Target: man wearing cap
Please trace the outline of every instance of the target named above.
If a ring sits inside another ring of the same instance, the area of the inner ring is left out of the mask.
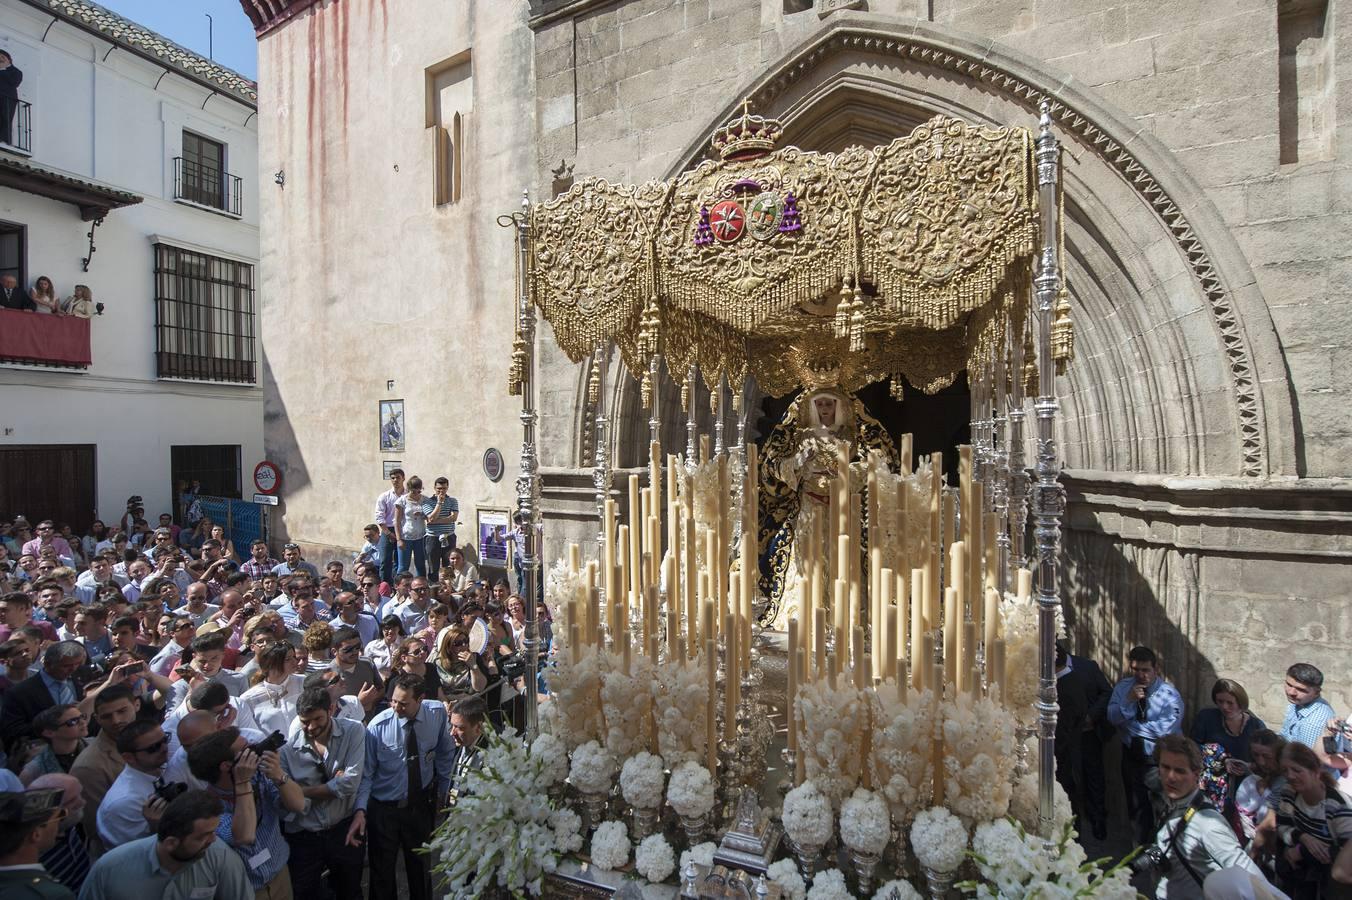
[[[86,837],[83,822],[86,805],[81,784],[75,777],[62,773],[48,773],[34,779],[28,790],[58,790],[62,792],[61,804],[64,814],[56,844],[41,854],[40,861],[49,874],[71,891],[79,890],[92,864],[86,845]]]
[[[49,874],[39,861],[41,855],[55,845],[65,812],[62,806],[62,790],[35,790],[24,792],[0,792],[0,895],[7,900],[26,900],[31,897],[46,900],[73,900],[75,895]]]
[[[272,569],[272,573],[281,578],[300,572],[307,572],[317,584],[320,579],[320,574],[317,568],[312,564],[303,560],[299,546],[294,543],[286,543],[283,548],[283,562]]]
[[[191,900],[252,900],[254,894],[244,862],[215,837],[223,807],[221,801],[204,791],[187,791],[164,808],[154,835],[130,842],[106,854],[93,867],[79,895],[82,900],[146,900],[169,897]]]

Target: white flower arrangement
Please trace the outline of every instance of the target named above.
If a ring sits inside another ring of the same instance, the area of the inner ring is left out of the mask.
[[[569,773],[569,757],[563,742],[552,733],[539,733],[529,747],[531,755],[539,757],[543,764],[543,772],[548,786],[553,786],[565,780]]]
[[[714,807],[716,783],[707,768],[695,762],[684,762],[673,771],[668,782],[667,798],[670,805],[679,815],[689,818],[699,817],[708,813]]]
[[[928,533],[930,498],[933,481],[928,458],[922,459],[914,473],[896,474],[887,471],[886,464],[872,459],[878,451],[871,451],[869,466],[875,468],[879,486],[879,536],[875,538],[873,527],[869,532],[870,541],[877,541],[884,560],[899,560],[902,556],[902,546],[905,536],[897,502],[898,487],[907,491],[907,516],[913,533]]]
[[[923,900],[922,896],[909,882],[902,880],[893,880],[881,886],[873,896],[873,900]]]
[[[712,529],[716,527],[719,516],[721,485],[719,475],[719,467],[717,459],[711,459],[707,462],[697,465],[691,473],[687,483],[689,488],[691,501],[690,508],[696,529]],[[696,546],[697,567],[702,570],[709,564],[704,558],[705,550],[705,541],[699,540]]]
[[[859,785],[863,770],[863,740],[865,729],[869,727],[869,713],[865,693],[855,689],[852,683],[839,683],[834,691],[827,680],[800,685],[793,707],[800,727],[799,752],[804,755],[805,773],[829,799],[833,809]]]
[[[848,888],[843,872],[835,868],[831,868],[817,873],[813,879],[812,885],[806,896],[806,900],[854,900],[854,896]]]
[[[913,851],[920,866],[942,872],[956,871],[964,859],[968,843],[968,832],[962,821],[944,807],[932,807],[917,814],[911,828],[910,836]]]
[[[661,805],[664,785],[664,771],[662,759],[645,751],[626,759],[621,769],[619,781],[622,795],[625,801],[633,807],[643,809],[652,809]]]
[[[708,867],[712,867],[714,855],[718,846],[712,842],[703,842],[682,852],[680,859],[680,868],[682,876],[689,863],[693,862],[697,865]]]
[[[810,778],[786,794],[783,805],[782,819],[785,832],[798,847],[821,847],[832,837],[834,824],[830,800],[818,787],[814,780]]]
[[[683,665],[665,665],[655,670],[650,684],[658,750],[667,768],[673,769],[685,760],[699,762],[705,758],[706,748],[708,679],[702,653]]]
[[[554,622],[562,623],[565,635],[569,624],[566,615],[569,600],[575,600],[579,609],[587,601],[587,585],[584,571],[570,572],[563,559],[559,559],[550,567],[546,580],[544,596]]]
[[[587,794],[609,794],[615,763],[613,757],[598,743],[593,740],[578,747],[573,754],[569,776],[569,780],[578,791]]]
[[[582,819],[576,812],[566,808],[554,810],[550,815],[548,821],[549,826],[555,833],[557,849],[562,853],[575,853],[581,850],[584,843],[584,839],[581,832]]]
[[[909,691],[906,703],[898,702],[894,689],[884,688],[872,694],[874,728],[869,762],[874,783],[888,804],[893,824],[903,833],[918,812],[929,803],[933,795],[933,764],[932,751],[935,705],[932,691]]]
[[[628,839],[627,828],[623,822],[611,820],[601,823],[592,835],[591,848],[591,863],[602,871],[610,871],[624,866],[628,861],[631,845]]]
[[[869,854],[881,854],[890,840],[891,833],[889,809],[883,798],[872,791],[859,788],[843,802],[840,815],[840,833],[842,842],[849,848],[857,852]]]
[[[661,833],[647,836],[635,849],[635,870],[650,882],[657,883],[665,881],[674,871],[676,863],[673,850]]]
[[[650,658],[644,655],[632,655],[629,674],[625,675],[621,665],[615,665],[617,654],[605,654],[610,660],[609,671],[603,673],[600,690],[601,706],[606,728],[605,735],[606,749],[617,759],[624,759],[649,747],[652,736],[652,701],[649,685],[654,677],[654,667]]]
[[[767,880],[779,886],[784,900],[805,900],[807,892],[807,886],[800,873],[794,859],[782,859],[771,864],[766,871]]]
[[[1073,840],[1069,823],[1063,829],[1050,857],[1040,837],[1026,832],[1022,826],[1005,818],[979,825],[973,838],[971,855],[976,862],[980,878],[960,885],[983,900],[1028,900],[1059,897],[1074,898],[1096,897],[1106,900],[1128,900],[1135,897],[1128,868],[1120,863],[1104,872],[1099,861],[1088,861],[1083,848]]]
[[[459,801],[433,835],[428,845],[440,859],[436,871],[445,878],[449,896],[479,896],[494,886],[518,893],[538,894],[545,875],[555,870],[559,855],[579,849],[578,830],[580,823],[575,814],[551,808],[547,795],[548,777],[544,758],[532,754],[520,737],[492,736],[483,754],[483,768],[467,770],[461,780]]]
[[[944,763],[944,805],[961,818],[968,827],[1003,817],[1008,813],[1017,761],[1014,751],[1017,722],[1011,712],[989,698],[958,694],[940,705],[945,748]]]
[[[1030,832],[1040,831],[1039,818],[1039,787],[1036,773],[1030,772],[1020,777],[1014,784],[1008,815]],[[1073,823],[1073,812],[1069,798],[1060,784],[1053,781],[1053,831],[1058,834],[1061,829]]]
[[[567,645],[567,632],[556,627],[554,665],[549,674],[549,684],[552,700],[542,708],[549,731],[555,735],[571,750],[591,741],[605,740],[605,727],[600,700],[600,690],[604,653],[575,654]]]
[[[1035,704],[1038,698],[1040,668],[1039,607],[1036,593],[1021,601],[1014,593],[1006,593],[1000,607],[1006,648],[1004,695],[1005,703],[1021,722],[1031,722],[1036,716]],[[1057,635],[1064,634],[1064,622],[1059,607],[1055,629]]]

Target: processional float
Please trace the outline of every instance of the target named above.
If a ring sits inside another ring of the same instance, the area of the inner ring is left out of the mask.
[[[671,773],[668,799],[692,845],[712,830],[725,836],[718,861],[756,873],[771,863],[777,832],[756,801],[771,754],[765,710],[775,705],[760,671],[786,638],[785,830],[806,874],[835,833],[812,835],[810,793],[818,793],[857,867],[858,889],[867,895],[880,852],[845,824],[852,797],[879,797],[891,810],[887,838],[902,871],[906,829],[925,808],[946,807],[969,827],[1012,812],[1022,783],[1028,828],[1050,840],[1054,831],[1055,642],[1059,618],[1057,558],[1064,499],[1055,440],[1056,374],[1071,358],[1072,334],[1062,276],[1060,148],[1044,106],[1039,129],[983,127],[939,115],[885,146],[821,153],[776,146],[781,128],[744,107],[712,140],[713,157],[670,180],[629,186],[592,178],[503,220],[517,238],[516,336],[509,389],[522,397],[523,441],[517,503],[527,525],[523,559],[532,596],[544,575],[535,402],[537,313],[572,362],[591,361],[588,404],[595,418],[596,553],[573,544],[549,575],[554,641],[546,731],[574,757],[571,789],[594,829],[610,810],[609,782],[578,770],[607,754],[615,771],[637,754],[652,753]],[[896,444],[855,395],[868,384],[890,381],[893,396],[941,390],[965,375],[971,396],[971,445],[959,448],[956,472],[945,473],[940,452],[916,461],[909,434]],[[615,352],[639,384],[652,438],[647,470],[613,492],[607,429],[607,361]],[[747,412],[756,394],[798,397],[760,445],[747,438]],[[664,456],[660,399],[668,382],[678,388],[687,420],[684,448]],[[621,784],[639,836],[657,829],[655,802]],[[708,771],[723,800],[701,811],[693,766]],[[694,409],[699,390],[708,390],[714,433],[700,434]],[[540,644],[534,604],[529,604],[525,646],[533,668]],[[1030,480],[1024,429],[1029,394],[1037,431]],[[943,892],[946,880],[912,843],[932,890]],[[1037,768],[1027,773],[1021,747],[1036,734]],[[528,736],[538,732],[537,697],[527,691]],[[730,403],[736,439],[724,439]]]

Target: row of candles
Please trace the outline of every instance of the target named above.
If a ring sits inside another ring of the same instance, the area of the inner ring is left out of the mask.
[[[930,456],[927,516],[912,515],[906,481],[882,476],[877,456],[868,463],[865,495],[850,492],[847,445],[840,443],[826,510],[815,509],[802,519],[808,529],[797,592],[805,600],[788,621],[788,709],[802,684],[824,679],[835,685],[848,663],[855,688],[862,689],[891,681],[903,702],[909,691],[952,685],[959,692],[978,693],[984,688],[999,697],[1004,680],[1004,645],[995,580],[997,521],[983,510],[983,484],[972,478],[971,446],[959,447],[960,529],[952,495],[944,493],[941,454]],[[607,631],[628,675],[634,647],[657,663],[663,639],[660,627],[665,593],[665,660],[686,666],[702,651],[709,687],[706,714],[707,765],[716,768],[717,712],[722,684],[724,741],[734,741],[742,675],[750,669],[754,597],[758,589],[759,458],[757,446],[748,443],[740,511],[734,516],[731,459],[726,452],[709,459],[707,435],[701,441],[701,464],[717,466],[717,512],[711,522],[696,522],[692,492],[678,456],[662,459],[659,442],[651,442],[646,488],[635,473],[628,480],[629,524],[621,524],[615,499],[606,499],[600,559],[582,563],[579,546],[570,546],[569,569],[585,577],[586,601],[568,603],[569,643],[583,653],[602,647]],[[879,540],[869,549],[865,585],[860,535],[863,517],[881,531],[882,491],[896,491],[898,559],[885,560]],[[734,572],[730,558],[736,519],[741,519],[740,559]],[[1031,589],[1031,572],[1017,572],[1017,592],[1026,598]],[[912,472],[910,434],[902,442],[902,472]],[[794,715],[788,715],[788,744],[796,754],[799,736]],[[985,645],[985,686],[976,659],[979,640]],[[717,666],[719,641],[724,643],[724,670],[720,680]],[[869,606],[867,620],[862,619],[864,592]],[[663,512],[669,541],[663,546]],[[829,604],[825,586],[832,575]]]

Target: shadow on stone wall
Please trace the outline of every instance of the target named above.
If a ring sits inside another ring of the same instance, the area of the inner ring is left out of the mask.
[[[1185,701],[1185,727],[1197,710],[1210,703],[1209,692],[1218,674],[1209,659],[1198,650],[1196,640],[1200,598],[1198,555],[1163,546],[1130,541],[1079,524],[1063,532],[1063,603],[1074,652],[1098,660],[1108,678],[1115,681],[1126,672],[1126,653],[1137,644],[1150,647],[1159,655],[1165,676],[1177,686]]]

